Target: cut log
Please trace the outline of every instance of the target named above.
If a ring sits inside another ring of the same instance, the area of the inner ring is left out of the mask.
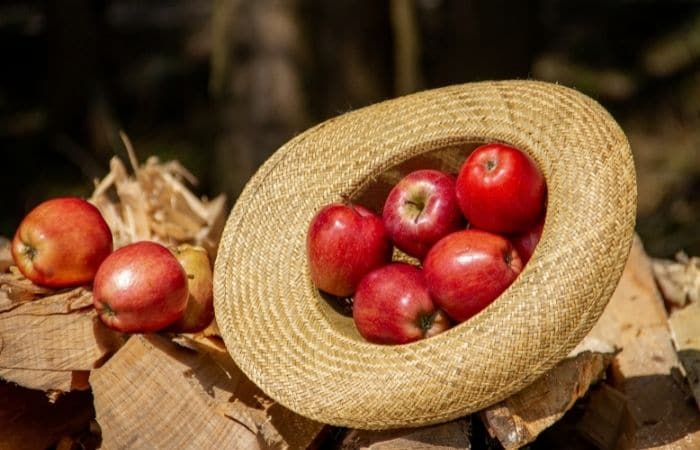
[[[29,388],[47,391],[65,391],[86,386],[81,371],[89,371],[100,364],[123,344],[123,336],[107,328],[99,321],[92,306],[91,292],[81,287],[73,290],[56,294],[40,299],[26,302],[14,303],[5,296],[5,302],[0,298],[0,304],[10,304],[14,306],[0,311],[0,377]]]
[[[54,402],[50,401],[44,392],[25,388],[0,380],[0,438],[0,449],[45,449],[55,444],[64,436],[71,435],[89,427],[89,422],[94,416],[91,392],[72,392],[62,396]]]
[[[700,409],[700,303],[696,302],[690,304],[684,308],[674,310],[671,314],[669,324],[675,348],[686,375],[686,379],[689,384],[697,405]]]
[[[373,450],[416,450],[420,449],[431,450],[466,449],[470,449],[470,419],[468,417],[444,424],[410,429],[380,431],[350,430],[344,438],[340,446],[340,450],[358,450],[362,449]]]
[[[192,335],[180,335],[173,338],[178,344],[208,355],[227,375],[235,385],[235,390],[230,393],[234,399],[247,407],[247,414],[255,419],[258,427],[263,434],[273,436],[278,434],[290,448],[305,448],[317,439],[327,427],[323,424],[304,418],[271,400],[251,381],[241,372],[229,354],[221,338],[200,333]]]
[[[564,360],[526,388],[503,401],[482,411],[481,416],[490,435],[498,439],[505,449],[519,448],[535,440],[540,433],[560,419],[588,390],[589,386],[601,379],[607,366],[612,359],[613,353],[601,353],[586,351]]]
[[[591,390],[583,416],[577,426],[578,432],[599,449],[604,450],[626,449],[632,447],[635,427],[634,421],[629,411],[626,398],[618,391],[605,383],[602,383]]]
[[[700,448],[700,414],[692,403],[688,402],[687,389],[681,375],[681,365],[671,343],[666,311],[653,277],[651,264],[638,238],[634,242],[624,273],[614,294],[600,319],[588,336],[610,343],[621,350],[613,360],[611,384],[626,396],[630,412],[636,425],[633,448],[654,448],[695,449]]]
[[[238,369],[234,370],[229,363],[222,364],[224,351],[211,344],[211,353],[184,349],[160,335],[136,335],[101,368],[93,371],[90,379],[95,399],[96,417],[102,428],[104,448],[218,448],[224,446],[241,449],[256,448],[304,448],[309,445],[322,426],[288,412],[284,421],[291,431],[284,435],[276,426],[280,407],[259,392]],[[220,352],[220,360],[212,356],[214,351]],[[307,431],[313,428],[317,431],[313,436]]]
[[[317,439],[327,428],[324,424],[307,419],[274,402],[243,374],[229,354],[223,341],[220,337],[207,336],[203,333],[194,335],[180,335],[177,339],[178,343],[206,354],[223,370],[225,370],[229,378],[236,381],[236,389],[230,393],[233,397],[248,407],[248,413],[255,417],[264,434],[267,428],[271,428],[270,434],[278,433],[291,448],[305,448]]]

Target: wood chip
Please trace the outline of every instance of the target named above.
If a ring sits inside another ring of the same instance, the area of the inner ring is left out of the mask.
[[[700,303],[695,302],[681,309],[677,309],[672,312],[670,317],[669,324],[675,348],[686,375],[686,379],[689,384],[697,405],[700,409]]]
[[[696,257],[689,258],[685,253],[681,252],[676,255],[676,261],[664,260],[658,259],[654,260],[652,265],[655,277],[665,300],[675,307],[682,307],[689,302],[698,302],[700,298],[700,258]]]
[[[497,438],[505,449],[516,449],[534,441],[539,434],[557,421],[572,407],[574,403],[586,393],[590,385],[600,380],[613,357],[613,353],[606,354],[586,351],[575,356],[566,359],[523,390],[505,400],[482,411],[481,416],[491,436]]]
[[[116,248],[141,240],[150,240],[173,246],[182,243],[188,243],[206,248],[213,260],[216,256],[219,241],[226,219],[227,211],[225,195],[221,195],[212,200],[195,196],[187,187],[186,183],[196,184],[196,178],[180,164],[175,161],[161,163],[156,157],[149,157],[145,164],[139,165],[130,143],[126,137],[122,135],[128,151],[133,174],[129,174],[125,165],[119,158],[115,157],[110,161],[110,172],[100,181],[96,181],[95,188],[90,200],[102,213],[112,231]]]

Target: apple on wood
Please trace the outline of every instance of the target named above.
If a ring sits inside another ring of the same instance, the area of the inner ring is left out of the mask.
[[[212,321],[214,317],[213,296],[213,277],[211,265],[208,253],[203,247],[183,244],[173,250],[173,253],[187,274],[189,293],[186,308],[181,318],[171,325],[170,330],[181,333],[185,332],[190,333],[198,332],[206,328]]]
[[[476,229],[469,229],[450,234],[434,245],[424,260],[424,271],[429,291],[436,304],[441,308],[455,321],[462,322],[472,317],[491,303],[513,282],[522,269],[522,263],[519,256],[509,241],[499,235]]]
[[[392,247],[385,230],[381,218],[368,209],[358,205],[334,203],[323,207],[311,221],[307,235],[307,254],[311,278],[317,288],[332,295],[343,297],[352,295],[363,276],[372,270],[387,263],[390,259]]]
[[[536,164],[525,154],[519,150],[503,144],[496,143],[480,146],[468,157],[460,170],[456,184],[456,195],[462,212],[473,227],[496,233],[520,233],[530,229],[541,218],[545,205],[546,184],[543,176]]]
[[[94,280],[93,303],[101,320],[108,326],[119,331],[131,333],[144,333],[158,331],[173,323],[181,317],[186,307],[188,296],[187,276],[183,268],[170,250],[155,242],[141,241],[120,248],[107,257],[98,270]]]
[[[368,273],[361,281],[355,294],[353,306],[353,319],[360,334],[368,341],[379,344],[400,344],[407,343],[435,335],[449,328],[450,322],[446,314],[437,307],[431,298],[422,272],[419,268],[403,263],[392,263]]]
[[[15,233],[11,248],[13,260],[23,275],[37,285],[55,288],[62,288],[91,283],[101,263],[112,251],[113,245],[112,235],[108,225],[97,208],[85,200],[73,197],[64,197],[48,200],[38,205],[25,216]]]
[[[436,170],[418,170],[409,174],[398,182],[393,188],[386,199],[383,210],[383,218],[385,227],[391,239],[398,248],[409,255],[422,259],[437,241],[448,234],[463,227],[463,218],[455,194],[455,178],[447,174]]]

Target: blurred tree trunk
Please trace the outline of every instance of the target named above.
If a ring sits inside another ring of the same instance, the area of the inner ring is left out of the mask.
[[[494,0],[490,1],[476,0],[457,1],[453,0],[437,1],[419,1],[420,9],[418,13],[425,37],[423,62],[426,82],[433,86],[467,82],[485,79],[524,78],[529,76],[530,68],[540,40],[539,11],[539,2],[513,2],[505,0]]]
[[[420,90],[423,84],[420,62],[421,50],[420,46],[421,36],[418,26],[415,3],[413,0],[391,0],[391,15],[394,43],[394,70],[395,76],[394,91],[396,95],[403,95]]]
[[[98,90],[101,31],[104,27],[104,12],[107,1],[77,0],[50,0],[46,5],[48,56],[48,126],[49,146],[63,154],[89,178],[100,176],[103,169],[96,154],[101,150],[104,154],[105,148],[94,149],[95,142],[89,142],[89,147],[82,147],[83,136],[91,134],[90,112],[95,106],[96,94]]]
[[[223,185],[215,187],[236,196],[260,164],[275,150],[295,133],[303,129],[308,121],[301,88],[302,44],[296,8],[298,4],[293,0],[258,0],[254,2],[239,0],[215,0],[212,21],[212,69],[210,91],[218,101],[220,131],[216,148],[214,173]]]
[[[394,83],[392,63],[393,59],[392,34],[389,2],[345,0],[330,1],[320,0],[304,1],[305,30],[312,57],[308,78],[309,88],[309,103],[317,121],[391,97]]]

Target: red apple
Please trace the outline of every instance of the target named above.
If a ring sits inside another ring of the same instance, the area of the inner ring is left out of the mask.
[[[436,170],[419,170],[411,173],[396,184],[389,194],[385,202],[383,210],[383,218],[385,227],[391,239],[398,248],[407,254],[421,259],[438,240],[450,233],[459,229],[463,226],[463,219],[455,195],[455,179],[451,176]]]
[[[461,210],[471,225],[476,228],[498,233],[522,233],[535,225],[543,214],[546,188],[544,177],[539,169],[529,157],[519,150],[502,144],[489,144],[477,148],[467,159],[460,170],[456,184],[456,194]]]
[[[370,342],[381,344],[401,344],[411,342],[437,334],[449,328],[449,320],[442,310],[437,308],[430,296],[422,271],[416,267],[403,263],[392,263],[368,273],[361,281],[355,294],[353,306],[353,319],[361,335]]]
[[[26,215],[16,231],[11,248],[14,261],[23,275],[35,284],[55,288],[61,288],[91,283],[102,261],[112,252],[112,235],[109,227],[96,207],[81,198],[66,197],[49,200],[40,204]]]
[[[189,293],[186,308],[181,318],[176,321],[170,328],[172,331],[181,333],[185,332],[190,333],[198,332],[206,328],[212,321],[214,317],[213,296],[213,276],[209,257],[207,251],[202,247],[183,244],[176,248],[173,253],[186,272],[188,280],[188,289]]]
[[[486,307],[508,287],[521,271],[522,263],[517,253],[509,241],[502,237],[485,231],[470,229],[450,234],[435,244],[424,260],[424,270],[428,288],[435,303],[457,322],[465,321]]]
[[[101,320],[109,327],[123,332],[134,333],[138,332],[145,333],[159,330],[173,323],[181,317],[185,309],[188,296],[187,276],[183,268],[172,253],[162,245],[152,242],[142,241],[125,246],[117,250],[107,257],[99,268],[94,281],[93,302]]]
[[[307,253],[312,281],[321,290],[337,296],[348,296],[353,294],[357,285],[365,274],[389,261],[392,248],[380,217],[362,206],[333,203],[322,208],[311,221],[307,236]]]
[[[523,265],[527,264],[533,253],[541,237],[544,223],[544,217],[532,228],[525,232],[512,237],[511,241],[522,261]]]

